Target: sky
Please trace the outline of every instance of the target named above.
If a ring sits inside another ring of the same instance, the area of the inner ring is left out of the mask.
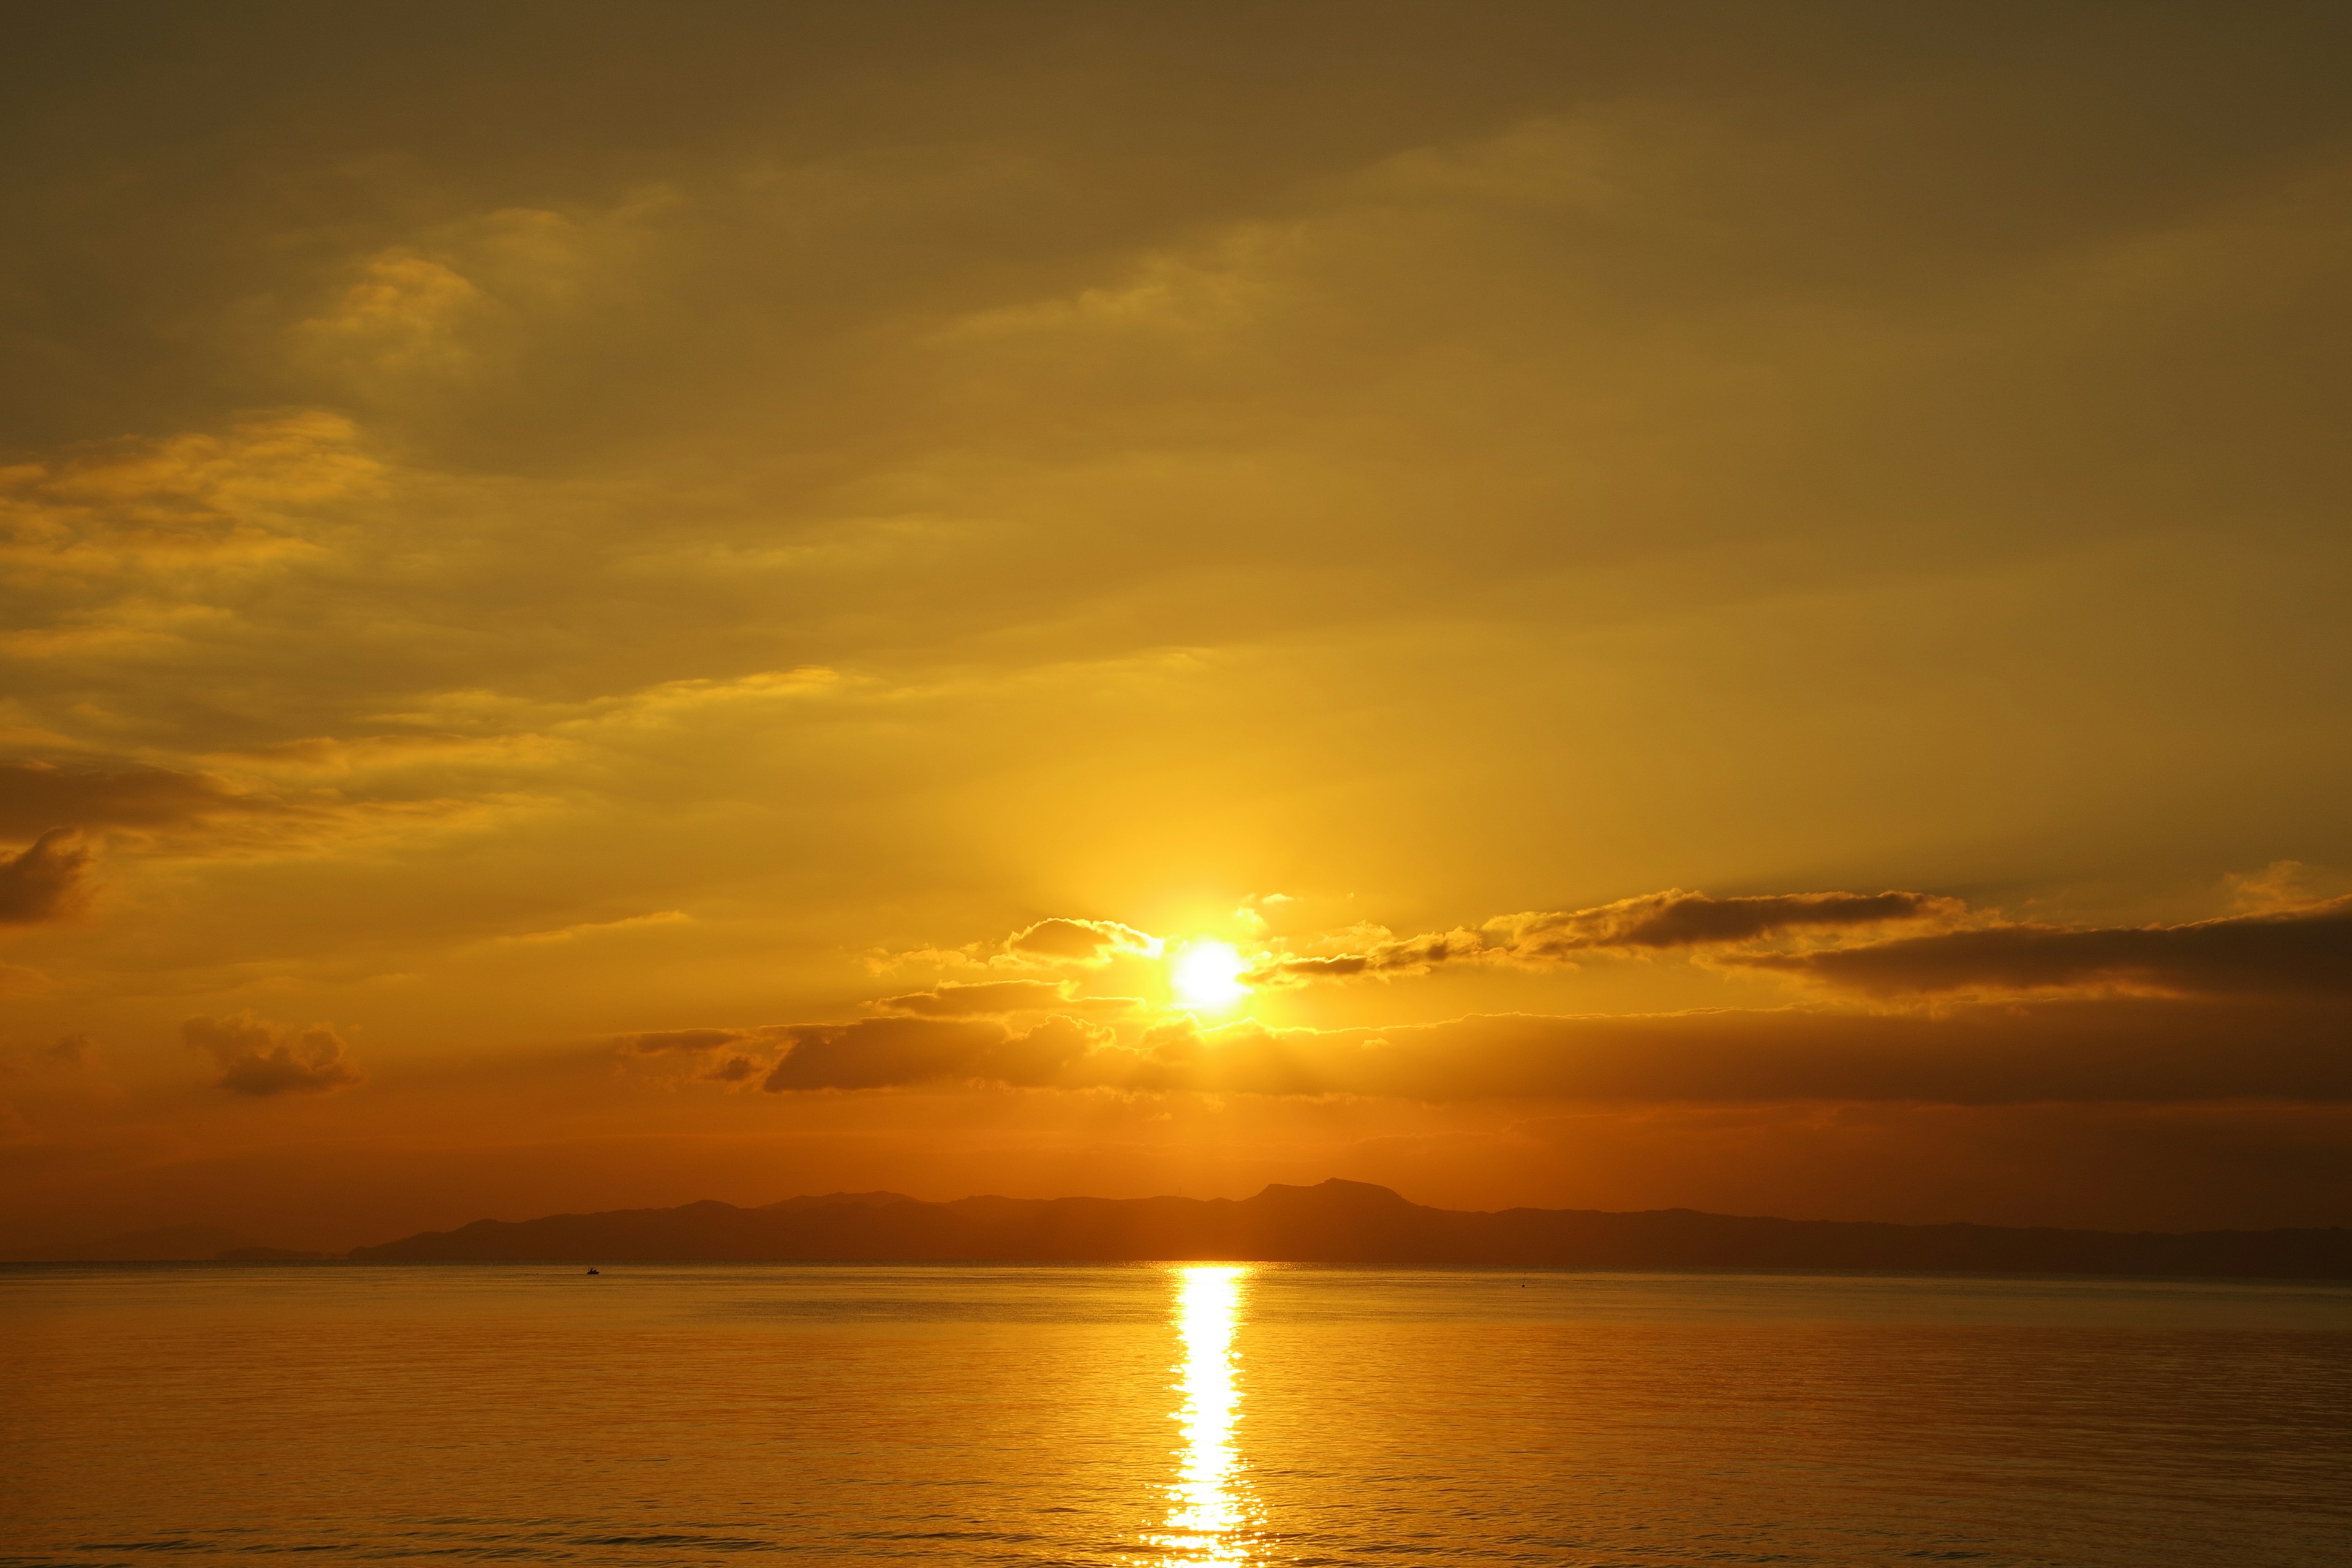
[[[337,1248],[488,1217],[827,1192],[1243,1196],[1268,1182],[1380,1181],[1421,1202],[2152,1228],[2352,1224],[2352,104],[2340,87],[2352,16],[2328,5],[1075,5],[138,4],[13,5],[0,100],[0,1252],[196,1223],[273,1245]]]

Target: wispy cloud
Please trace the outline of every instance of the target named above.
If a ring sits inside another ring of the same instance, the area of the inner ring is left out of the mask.
[[[1870,894],[1827,892],[1717,898],[1702,893],[1671,889],[1572,911],[1530,911],[1494,918],[1476,928],[1375,941],[1353,952],[1265,956],[1242,977],[1250,985],[1266,985],[1423,973],[1448,964],[1480,963],[1539,968],[1572,964],[1580,955],[1596,952],[1646,953],[1719,948],[1795,933],[1842,932],[1897,923],[1955,920],[1966,911],[1961,900],[1937,895],[1896,891]]]

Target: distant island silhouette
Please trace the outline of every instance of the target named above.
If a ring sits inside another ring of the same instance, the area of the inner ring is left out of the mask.
[[[1630,1213],[1517,1208],[1487,1214],[1417,1205],[1384,1186],[1333,1179],[1314,1186],[1273,1184],[1245,1200],[974,1197],[936,1204],[886,1192],[803,1196],[750,1209],[711,1200],[669,1208],[553,1215],[520,1222],[487,1220],[351,1251],[353,1261],[919,1261],[1087,1262],[1207,1259],[1369,1264],[1661,1268],[1832,1269],[2163,1277],[2352,1279],[2352,1228],[2315,1228],[2183,1234],[1776,1219],[1676,1209]]]

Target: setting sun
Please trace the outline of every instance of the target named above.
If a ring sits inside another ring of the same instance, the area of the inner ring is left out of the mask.
[[[1248,965],[1232,943],[1202,938],[1186,944],[1170,960],[1170,979],[1173,1001],[1180,1006],[1220,1012],[1239,1005],[1251,992],[1238,978]]]

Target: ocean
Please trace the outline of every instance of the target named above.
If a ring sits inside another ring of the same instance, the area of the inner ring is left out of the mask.
[[[856,1563],[1843,1564],[2294,1565],[2352,1563],[2352,1286],[2293,1284],[1251,1266],[614,1265],[0,1265],[0,1566],[446,1561],[582,1564]]]

